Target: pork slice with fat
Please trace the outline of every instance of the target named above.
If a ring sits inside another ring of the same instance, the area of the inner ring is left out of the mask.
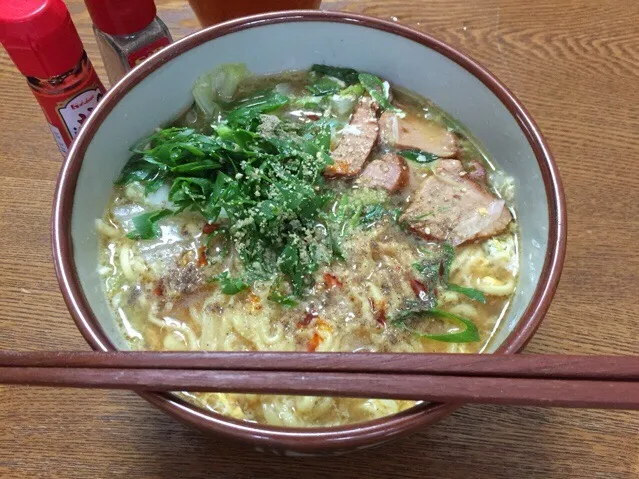
[[[457,137],[443,126],[433,121],[413,116],[408,116],[401,118],[395,113],[387,111],[381,115],[379,122],[380,130],[380,138],[382,142],[399,149],[417,149],[444,158],[449,158],[457,156],[458,152]]]
[[[476,239],[489,237],[501,233],[511,221],[512,217],[503,200],[495,197],[476,182],[469,178],[460,161],[456,160],[440,160],[434,169],[434,174],[426,178],[400,219],[419,235],[427,239],[450,241],[454,246]]]
[[[328,166],[325,171],[325,175],[331,177],[355,177],[361,172],[364,165],[376,143],[379,129],[376,115],[377,107],[370,97],[362,97],[359,102],[350,120],[349,124],[344,127],[340,141],[335,149],[330,153],[334,163]]]
[[[409,177],[409,170],[405,160],[399,155],[392,153],[387,153],[382,158],[371,161],[365,167],[357,180],[357,184],[363,186],[373,188],[382,188],[392,193],[399,191],[408,183]]]

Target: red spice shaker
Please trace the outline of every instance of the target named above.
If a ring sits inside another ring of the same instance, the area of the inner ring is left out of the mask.
[[[60,151],[66,155],[69,146],[83,124],[102,96],[105,90],[87,56],[67,8],[62,0],[2,0],[0,4],[0,41],[17,67],[27,78],[28,84],[44,112]]]

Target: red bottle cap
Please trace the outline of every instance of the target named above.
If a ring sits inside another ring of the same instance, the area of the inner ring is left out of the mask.
[[[123,35],[135,33],[147,27],[154,19],[156,15],[156,7],[153,0],[85,0],[89,13],[94,24],[99,30],[111,35]]]
[[[74,68],[82,58],[83,46],[63,0],[1,0],[0,5],[0,41],[20,71],[26,76],[41,78],[48,78],[60,75]]]

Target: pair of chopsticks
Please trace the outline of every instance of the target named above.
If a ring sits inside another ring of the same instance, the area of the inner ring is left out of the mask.
[[[471,354],[309,353],[251,352],[203,352],[183,353],[149,352],[6,352],[0,352],[0,384],[9,384],[82,388],[127,389],[139,391],[199,391],[402,399],[442,402],[466,402],[496,404],[594,408],[639,409],[639,358],[630,356],[505,355]]]

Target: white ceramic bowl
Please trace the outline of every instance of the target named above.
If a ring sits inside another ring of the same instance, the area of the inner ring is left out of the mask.
[[[305,69],[316,63],[345,66],[373,73],[430,99],[465,124],[502,168],[517,179],[516,209],[521,230],[521,278],[506,320],[491,344],[491,350],[512,353],[521,350],[542,320],[558,282],[565,251],[566,226],[565,205],[557,168],[537,127],[519,102],[496,78],[468,57],[429,36],[389,22],[361,16],[331,12],[299,11],[261,15],[229,22],[193,34],[163,50],[124,77],[101,101],[75,142],[64,165],[56,192],[53,227],[54,253],[60,285],[72,315],[89,344],[96,350],[127,349],[106,301],[97,271],[98,240],[94,227],[95,219],[102,216],[112,191],[112,185],[130,155],[128,149],[140,138],[174,117],[192,103],[191,88],[198,76],[223,63],[243,62],[256,74]],[[373,421],[336,428],[285,429],[242,422],[201,410],[169,394],[147,393],[144,397],[165,411],[199,427],[253,443],[257,448],[297,453],[336,452],[367,447],[413,432],[449,413],[455,405],[422,404],[397,415]]]

